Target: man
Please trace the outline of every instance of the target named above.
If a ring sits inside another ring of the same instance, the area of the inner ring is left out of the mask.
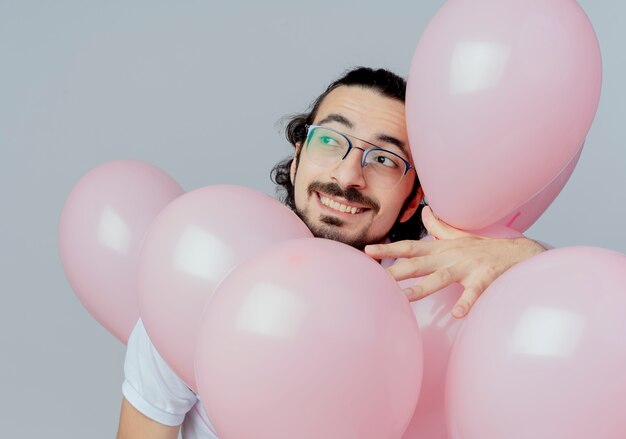
[[[544,250],[538,243],[525,239],[486,239],[457,230],[436,219],[428,207],[422,208],[423,195],[409,149],[404,111],[405,81],[389,71],[357,68],[336,81],[314,102],[311,112],[295,116],[287,126],[286,136],[295,149],[294,156],[278,164],[272,171],[274,180],[283,190],[284,202],[300,216],[315,236],[337,240],[361,249],[376,259],[406,257],[407,261],[390,268],[390,273],[399,280],[428,274],[420,284],[406,291],[409,300],[417,300],[455,281],[464,285],[465,291],[451,312],[456,317],[464,316],[485,288],[497,277],[515,263]],[[126,378],[118,439],[154,438],[159,439],[176,438],[182,419],[184,439],[217,438],[196,396],[169,368],[157,353],[139,321],[129,340],[125,369]],[[426,229],[439,240],[430,242],[420,242]]]
[[[425,275],[430,275],[407,293],[410,300],[416,300],[455,282],[461,283],[466,290],[452,311],[455,317],[463,317],[487,286],[512,265],[545,249],[537,243],[525,238],[506,240],[486,239],[457,230],[436,219],[428,206],[422,210],[422,221],[418,212],[423,195],[408,146],[404,106],[406,81],[389,71],[356,68],[331,84],[313,104],[311,112],[295,116],[287,126],[286,137],[295,148],[295,156],[280,163],[273,170],[274,181],[283,189],[283,201],[299,215],[315,236],[337,240],[361,249],[374,258],[412,258],[388,270],[398,280]],[[424,226],[439,242],[416,241],[424,235]],[[341,206],[357,208],[357,214],[341,212]],[[388,183],[381,175],[389,176],[392,162],[395,176]],[[396,243],[381,245],[365,245],[383,242],[387,237]],[[339,146],[329,159],[330,142]],[[332,130],[319,129],[316,124]]]

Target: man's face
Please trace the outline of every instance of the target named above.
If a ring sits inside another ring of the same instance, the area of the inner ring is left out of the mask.
[[[412,190],[416,174],[412,169],[392,188],[382,188],[369,185],[364,176],[361,161],[363,152],[356,148],[351,150],[347,157],[333,166],[320,166],[312,162],[307,155],[306,144],[298,144],[296,153],[301,155],[296,170],[296,160],[292,163],[291,176],[294,187],[296,211],[315,236],[336,240],[360,248],[368,244],[382,241],[396,221],[406,221],[413,215],[419,203],[421,194],[409,201],[405,209],[403,207]],[[328,94],[320,105],[313,124],[328,127],[349,135],[354,146],[366,149],[372,146],[353,138],[358,138],[398,154],[412,163],[408,143],[403,102],[386,97],[373,90],[354,86],[340,86]]]

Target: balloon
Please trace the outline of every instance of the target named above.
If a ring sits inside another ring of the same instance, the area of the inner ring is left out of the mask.
[[[458,331],[465,319],[457,319],[451,316],[451,310],[463,292],[463,288],[459,283],[455,283],[411,304],[421,335],[424,355],[423,376],[419,399],[412,418],[402,439],[447,439],[446,411],[445,406],[445,392],[446,372],[450,353]],[[493,238],[517,238],[523,236],[519,232],[500,226],[494,226],[486,230],[482,230],[478,235]],[[423,277],[411,279],[399,282],[402,288],[407,288],[422,281]],[[432,236],[428,235],[423,240],[433,240]],[[400,259],[395,263],[400,263],[404,259]]]
[[[422,358],[419,331],[408,302],[397,284],[378,263],[352,247],[331,240],[312,238],[284,242],[271,247],[238,266],[224,279],[207,305],[200,327],[196,357],[196,376],[201,400],[221,439],[311,439],[316,438],[369,439],[400,438],[411,416],[419,393]]]
[[[140,257],[138,279],[139,303],[142,320],[152,342],[167,363],[190,388],[196,389],[193,365],[198,323],[206,300],[213,294],[216,286],[234,266],[269,245],[282,240],[312,236],[310,231],[298,217],[281,203],[265,194],[247,188],[229,185],[213,185],[192,191],[179,198],[160,213],[149,229]]]
[[[623,439],[626,425],[623,409],[626,405],[626,261],[626,255],[602,248],[572,247],[544,252],[513,267],[496,280],[483,294],[459,331],[450,357],[446,388],[447,412],[451,439],[552,439],[557,438],[580,439]]]
[[[582,150],[582,146],[577,154],[555,178],[544,188],[527,202],[502,219],[499,224],[506,226],[518,231],[523,232],[530,228],[535,222],[547,209],[556,198],[566,184],[573,172],[579,160]]]
[[[439,291],[418,301],[412,303],[412,308],[419,326],[423,345],[424,359],[422,383],[419,399],[408,427],[402,438],[407,439],[447,439],[447,431],[444,402],[446,369],[452,345],[463,320],[452,317],[451,312],[452,308],[463,292],[463,287],[457,282]],[[403,288],[411,286],[422,279],[406,281],[399,283]]]
[[[516,238],[525,237],[522,233],[517,230],[510,228],[506,226],[496,224],[482,229],[473,231],[472,233],[479,236],[491,238]]]
[[[167,204],[184,192],[173,179],[160,169],[140,161],[120,160],[99,165],[81,178],[71,191],[62,210],[59,227],[59,248],[61,261],[67,277],[77,297],[98,322],[116,337],[125,343],[139,317],[139,311],[136,292],[136,270],[140,247],[145,233],[150,223]]]
[[[513,214],[536,196],[560,174],[565,175],[578,153],[592,122],[600,96],[601,66],[599,46],[591,24],[578,4],[572,0],[449,0],[432,20],[420,40],[413,57],[408,80],[406,104],[407,128],[418,175],[430,204],[442,219],[457,228],[475,230],[494,224]]]

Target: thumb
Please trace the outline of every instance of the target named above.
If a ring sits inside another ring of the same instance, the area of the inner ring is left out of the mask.
[[[422,211],[422,221],[429,234],[438,239],[456,239],[472,235],[470,233],[457,229],[441,220],[435,216],[430,206],[426,206]]]

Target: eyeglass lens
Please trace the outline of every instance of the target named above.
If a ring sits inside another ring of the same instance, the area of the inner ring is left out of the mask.
[[[366,181],[373,186],[388,188],[396,185],[402,178],[406,172],[406,164],[399,156],[389,151],[377,147],[366,151],[363,160],[363,174]],[[350,141],[343,135],[333,130],[322,127],[312,127],[307,140],[307,154],[313,162],[321,166],[330,167],[334,166],[344,159],[350,148]]]

